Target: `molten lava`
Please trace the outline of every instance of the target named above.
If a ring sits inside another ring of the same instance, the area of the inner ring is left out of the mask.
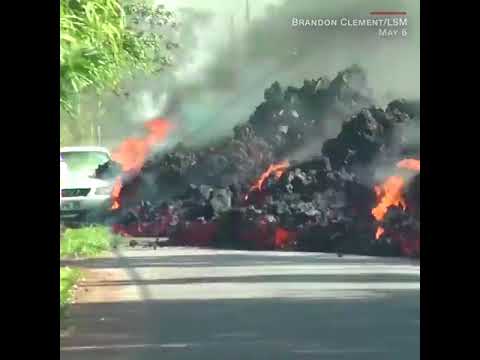
[[[372,209],[372,214],[377,221],[383,220],[390,206],[395,206],[400,207],[405,211],[407,207],[403,192],[405,184],[405,180],[401,177],[396,175],[394,176],[389,176],[383,184],[375,186],[374,189],[377,196],[378,202],[377,206]],[[420,161],[415,159],[404,159],[396,164],[397,168],[407,169],[416,171],[420,171]],[[385,231],[383,227],[379,226],[377,229],[375,237],[379,239]]]
[[[375,237],[377,238],[375,239],[378,239],[383,235],[384,231],[385,231],[383,227],[379,226],[377,229]]]
[[[261,190],[263,183],[267,180],[269,176],[273,173],[274,175],[277,179],[281,177],[281,176],[284,172],[289,166],[289,164],[288,160],[285,160],[277,164],[273,164],[269,166],[267,170],[263,173],[262,174],[250,189],[250,191],[257,190]]]
[[[275,232],[275,236],[274,243],[275,249],[283,249],[288,247],[289,246],[293,245],[296,239],[296,232],[292,231],[289,231],[285,229],[280,227],[276,227]]]
[[[374,187],[379,202],[376,207],[372,211],[373,215],[377,221],[381,221],[384,217],[387,212],[389,206],[399,206],[406,210],[406,204],[403,195],[404,179],[398,176],[390,176],[382,185]]]
[[[129,172],[133,174],[137,173],[142,167],[146,159],[150,154],[153,146],[163,141],[174,127],[168,120],[160,118],[162,119],[154,119],[144,124],[149,133],[143,138],[128,138],[121,143],[117,150],[112,153],[112,158],[115,162],[119,163],[124,173]],[[116,179],[112,192],[112,196],[113,204],[111,208],[113,210],[120,208],[120,194],[122,187],[122,178],[121,176]]]

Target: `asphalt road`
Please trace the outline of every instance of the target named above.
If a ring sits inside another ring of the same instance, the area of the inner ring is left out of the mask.
[[[419,306],[420,272],[418,262],[404,259],[388,259],[353,256],[338,257],[334,254],[270,252],[221,251],[186,248],[166,248],[150,249],[120,249],[114,257],[68,263],[88,268],[86,279],[79,285],[77,302],[72,307],[71,326],[61,341],[61,360],[85,359],[92,360],[101,359],[204,360],[255,359],[317,359],[414,360],[420,358],[420,313]]]

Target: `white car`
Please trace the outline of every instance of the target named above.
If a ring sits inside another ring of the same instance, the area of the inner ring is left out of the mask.
[[[60,149],[60,213],[61,219],[70,219],[79,220],[88,219],[89,215],[93,216],[104,213],[111,207],[111,194],[113,182],[94,178],[93,176],[98,166],[110,160],[111,158],[109,151],[103,147],[83,146],[76,147],[65,147]]]

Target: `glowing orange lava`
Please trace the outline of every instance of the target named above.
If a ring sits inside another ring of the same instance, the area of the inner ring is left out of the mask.
[[[383,184],[374,187],[379,202],[376,207],[372,211],[373,215],[377,221],[381,221],[384,217],[387,212],[388,207],[393,206],[401,206],[405,211],[406,206],[402,191],[404,186],[404,181],[402,177],[396,176],[390,176]]]
[[[287,159],[277,164],[273,164],[269,166],[267,170],[263,173],[262,174],[255,183],[250,189],[250,191],[257,190],[261,190],[263,183],[267,180],[269,176],[273,173],[276,178],[280,178],[284,171],[289,167],[289,163]]]
[[[376,239],[379,239],[384,232],[385,231],[383,227],[379,226],[377,229],[376,234]]]
[[[383,220],[390,206],[395,206],[400,207],[405,211],[407,207],[403,191],[405,184],[405,180],[400,176],[389,176],[384,183],[380,185],[376,185],[374,188],[378,202],[376,207],[372,209],[372,214],[378,222]],[[420,161],[415,159],[404,159],[396,164],[397,168],[409,169],[416,171],[420,171]],[[375,237],[379,239],[385,231],[383,227],[379,226],[377,229]]]

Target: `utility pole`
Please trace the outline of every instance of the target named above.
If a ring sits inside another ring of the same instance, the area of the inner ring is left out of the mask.
[[[97,140],[98,146],[101,146],[101,126],[99,125],[97,125]]]

